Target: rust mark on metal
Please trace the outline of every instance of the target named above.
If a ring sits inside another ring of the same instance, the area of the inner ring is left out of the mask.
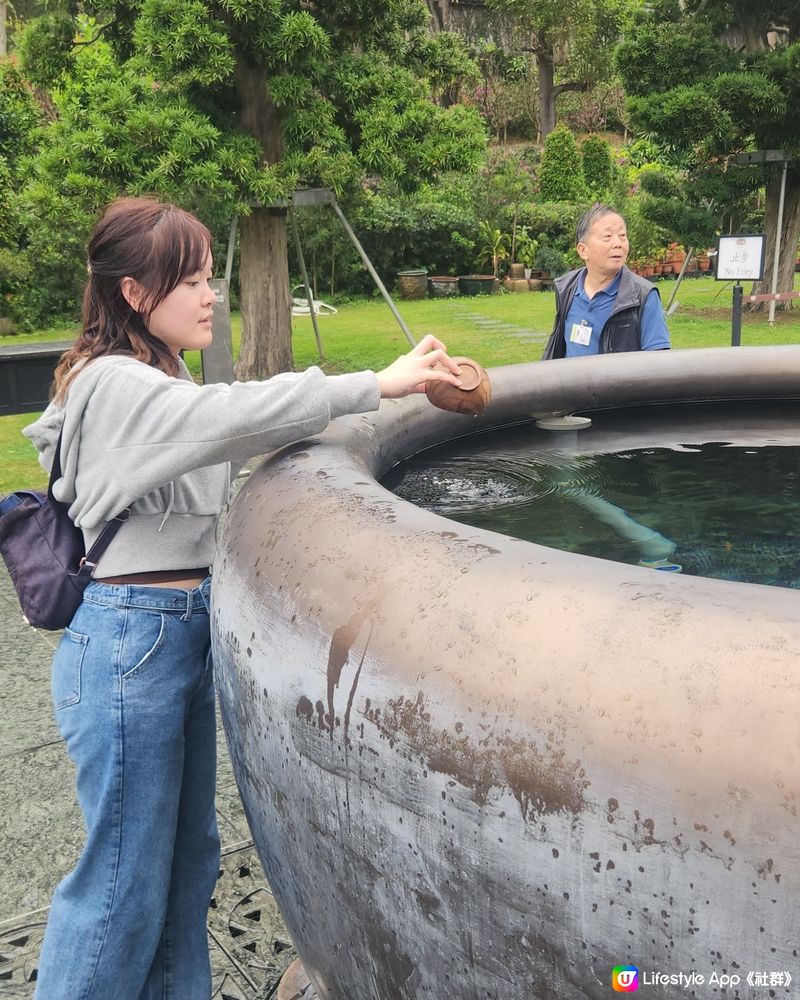
[[[399,697],[388,701],[382,715],[380,708],[367,704],[365,714],[392,746],[400,738],[421,756],[430,770],[451,775],[471,791],[474,801],[481,806],[486,804],[492,787],[507,787],[518,801],[523,819],[527,822],[539,815],[564,811],[577,815],[583,805],[583,793],[589,783],[579,762],[570,762],[551,735],[541,750],[535,741],[495,736],[491,744],[482,739],[479,747],[460,731],[456,734],[435,727],[427,710],[423,691],[418,691],[416,698]]]
[[[304,717],[308,722],[312,721],[314,709],[310,700],[303,694],[298,701],[296,708],[296,715]]]
[[[428,893],[423,892],[419,890],[415,890],[415,895],[419,906],[424,915],[428,920],[435,921],[438,916],[438,912],[442,905],[442,900],[438,897]]]
[[[338,627],[332,635],[328,658],[327,671],[327,699],[328,713],[326,721],[332,738],[335,725],[334,692],[339,684],[343,670],[348,661],[350,650],[355,642],[366,616],[363,612],[355,612],[344,625]]]
[[[765,879],[772,875],[776,883],[780,883],[781,878],[781,874],[773,871],[774,867],[774,860],[771,858],[767,858],[765,862],[757,867],[757,873],[760,878]]]
[[[418,977],[414,961],[403,951],[402,946],[396,935],[376,911],[367,919],[365,928],[371,955],[381,956],[381,961],[371,963],[371,970],[374,987],[374,997],[408,997],[416,994],[415,981]]]
[[[372,635],[373,627],[371,623],[367,638],[351,687],[348,698],[344,719],[344,735],[345,741],[349,743],[349,727],[352,708],[356,690],[360,676]]]

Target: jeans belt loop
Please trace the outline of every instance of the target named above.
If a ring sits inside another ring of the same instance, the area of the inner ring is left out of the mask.
[[[190,621],[193,613],[193,598],[194,590],[186,590],[186,596],[187,600],[185,613],[181,617],[180,621]]]

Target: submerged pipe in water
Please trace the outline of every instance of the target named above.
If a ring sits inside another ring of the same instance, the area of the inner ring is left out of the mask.
[[[633,543],[639,550],[641,560],[646,563],[656,563],[667,560],[677,549],[677,544],[653,529],[639,523],[619,507],[596,495],[583,489],[572,487],[565,487],[560,490],[580,506],[589,511],[599,520],[608,525],[622,538]]]

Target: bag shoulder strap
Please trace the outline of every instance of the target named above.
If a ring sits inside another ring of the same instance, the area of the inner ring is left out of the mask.
[[[126,508],[107,523],[94,543],[80,562],[79,573],[86,572],[90,575],[122,525],[127,521],[131,513],[130,508]]]
[[[55,448],[48,485],[47,494],[48,500],[58,503],[52,492],[54,483],[62,476],[62,470],[60,456],[61,445],[64,431],[63,423],[61,429]]]

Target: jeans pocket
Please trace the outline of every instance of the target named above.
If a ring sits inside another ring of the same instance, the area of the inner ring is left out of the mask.
[[[120,654],[121,679],[125,681],[139,675],[155,657],[165,640],[167,631],[165,615],[158,612],[128,609],[125,636]]]
[[[54,661],[52,680],[52,693],[55,709],[59,710],[78,703],[81,697],[81,681],[82,667],[89,636],[74,631],[67,627],[64,631],[58,647]]]

